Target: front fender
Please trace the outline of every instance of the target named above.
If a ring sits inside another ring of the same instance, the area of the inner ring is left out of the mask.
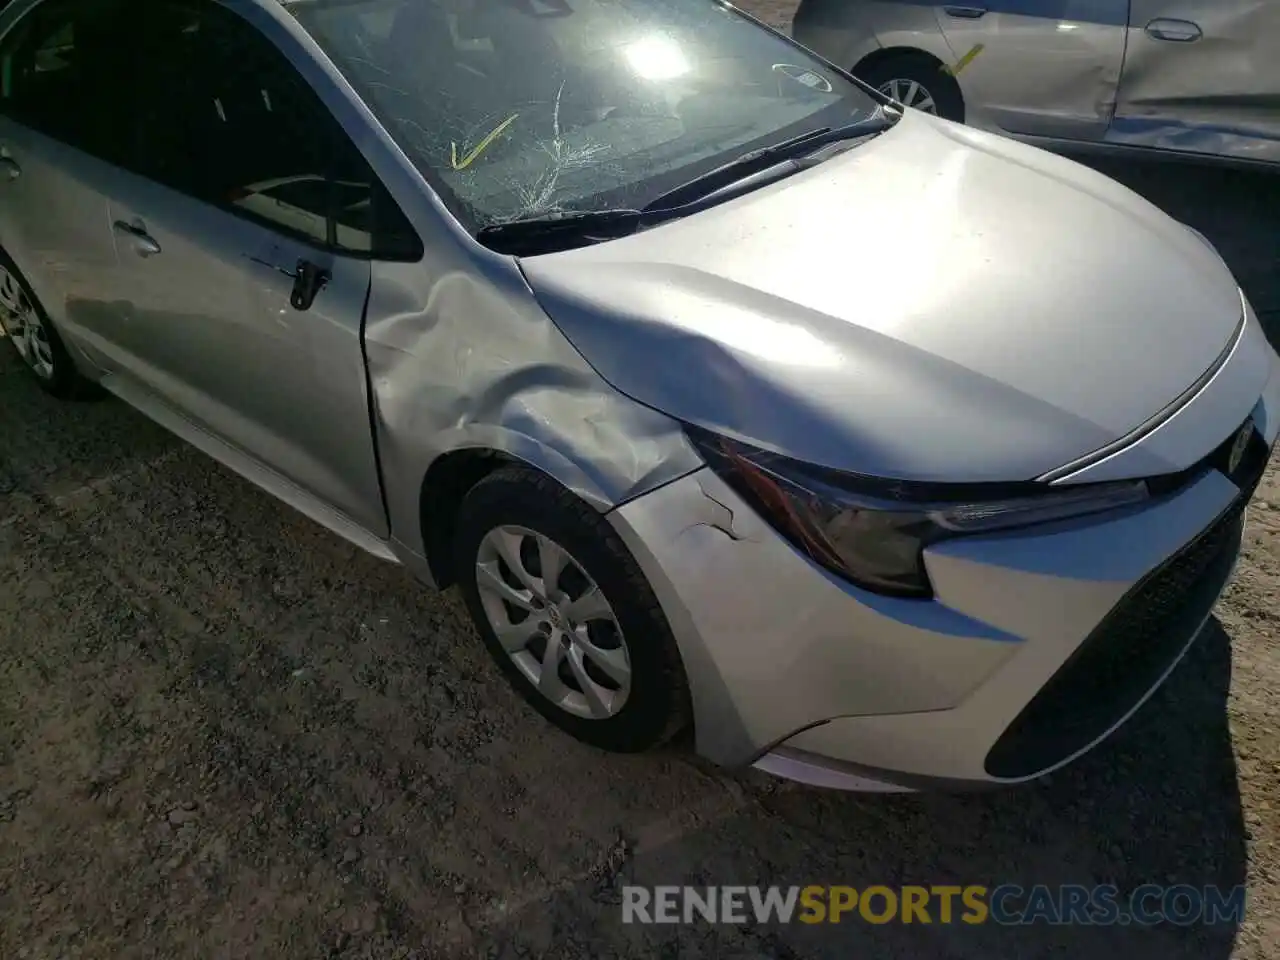
[[[628,446],[625,430],[594,430],[590,422],[565,425],[546,420],[537,425],[537,432],[524,432],[534,424],[530,423],[519,429],[500,424],[474,423],[439,434],[435,441],[441,457],[463,451],[499,453],[544,473],[603,513],[649,490],[699,468],[703,463],[681,432],[678,437],[667,428],[675,423],[664,417],[643,424],[625,415],[608,425],[612,428],[624,426],[659,432],[635,439],[652,448],[648,454]],[[584,436],[584,428],[591,430],[593,436]]]
[[[537,303],[512,259],[494,259],[430,271],[419,264],[376,264],[366,320],[365,346],[373,419],[390,528],[399,553],[426,556],[421,500],[424,480],[438,459],[462,450],[489,451],[515,458],[545,473],[602,512],[700,467],[702,462],[677,421],[621,394],[596,373],[570,344]]]

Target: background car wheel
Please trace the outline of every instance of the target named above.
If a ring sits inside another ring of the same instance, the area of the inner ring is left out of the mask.
[[[905,53],[876,61],[855,71],[855,75],[864,82],[907,106],[957,122],[964,122],[965,107],[962,93],[956,80],[944,71],[944,66],[931,56],[920,53]]]
[[[615,752],[638,752],[664,743],[686,725],[689,715],[687,684],[669,624],[637,563],[605,519],[554,481],[525,467],[507,467],[487,476],[466,496],[459,513],[455,543],[455,568],[469,611],[486,645],[513,685],[545,717],[581,741]]]
[[[0,326],[26,368],[43,389],[54,396],[65,399],[97,395],[98,387],[80,375],[57,332],[33,293],[8,255],[0,250]]]

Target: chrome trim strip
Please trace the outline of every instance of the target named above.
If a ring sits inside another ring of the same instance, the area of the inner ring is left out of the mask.
[[[1224,366],[1243,338],[1247,327],[1248,312],[1245,308],[1242,294],[1242,312],[1236,329],[1228,344],[1204,373],[1191,385],[1162,410],[1130,432],[1101,448],[1037,477],[1036,482],[1053,483],[1118,453],[1144,439],[1173,417],[1203,391],[1214,377]]]

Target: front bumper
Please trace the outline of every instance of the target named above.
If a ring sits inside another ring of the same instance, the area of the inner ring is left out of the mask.
[[[997,785],[1033,779],[1080,756],[1124,722],[1162,682],[1197,635],[1232,571],[1239,549],[1244,509],[1280,427],[1280,365],[1268,347],[1264,388],[1255,406],[1257,476],[1230,478],[1216,469],[1197,470],[1174,492],[1120,513],[941,543],[925,553],[936,596],[930,601],[872,595],[829,575],[800,555],[707,468],[619,508],[609,516],[644,569],[672,625],[689,675],[699,752],[721,765],[753,765],[778,775],[832,788],[892,790]],[[1250,411],[1247,406],[1219,432],[1224,440]]]

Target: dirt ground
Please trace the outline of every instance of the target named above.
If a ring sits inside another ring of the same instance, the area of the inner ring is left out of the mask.
[[[1102,957],[1260,960],[1280,955],[1280,603],[1280,475],[1273,470],[1251,510],[1246,555],[1212,626],[1160,694],[1109,744],[1044,784],[994,794],[892,798],[825,793],[707,767],[682,747],[639,759],[604,756],[555,733],[510,693],[473,634],[455,595],[430,595],[400,570],[360,554],[115,402],[61,405],[32,387],[6,349],[0,352],[0,958],[379,958],[430,957],[881,958]],[[1242,927],[1137,928],[876,926],[741,928],[623,926],[617,889],[622,884],[915,883],[1247,884],[1249,901]],[[1114,163],[1105,168],[1214,239],[1280,338],[1280,179],[1203,169]]]

